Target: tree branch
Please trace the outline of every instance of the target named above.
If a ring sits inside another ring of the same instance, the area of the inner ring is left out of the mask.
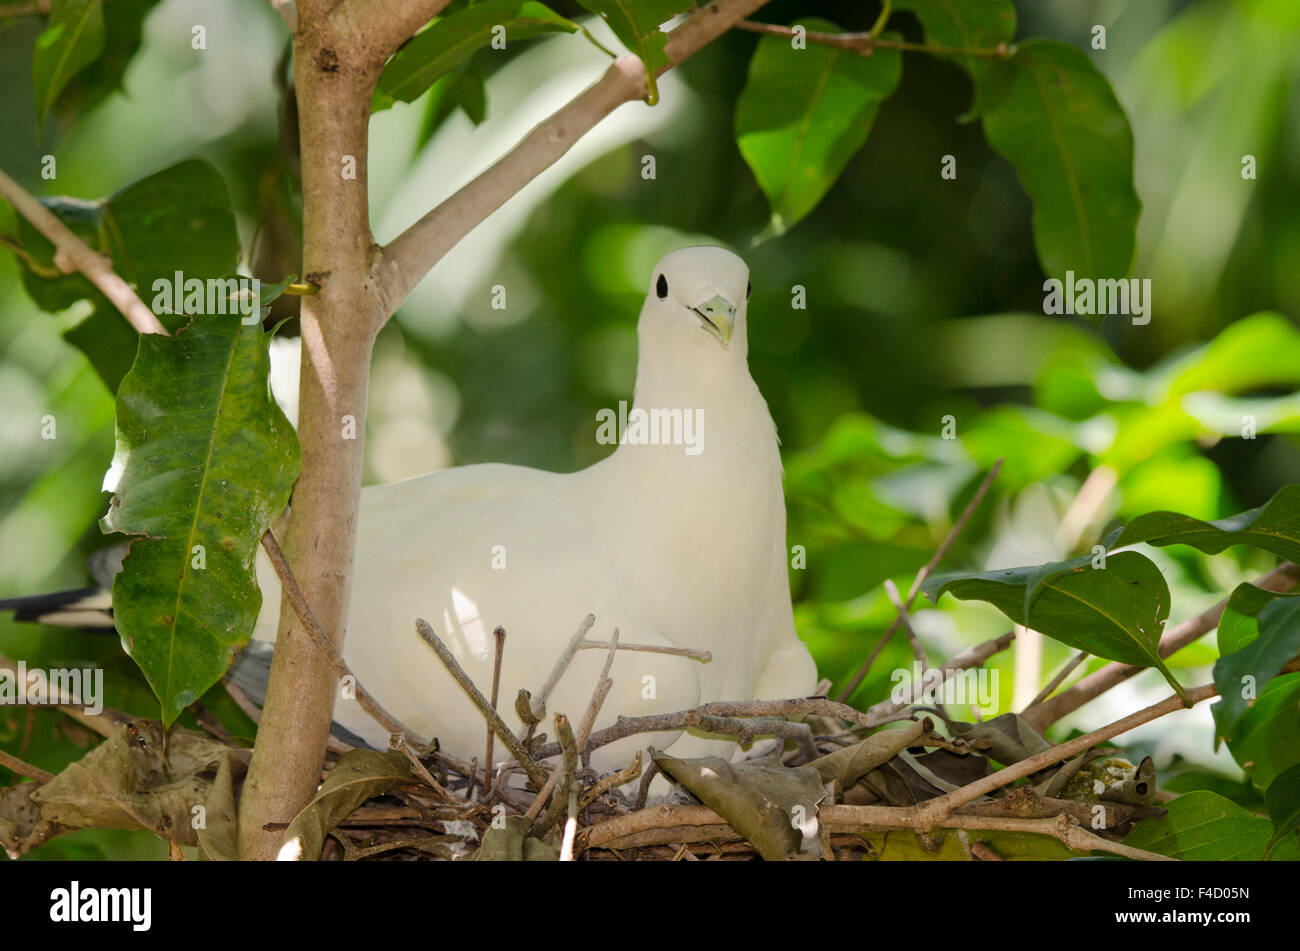
[[[1014,48],[1005,44],[987,48],[952,47],[879,38],[878,34],[883,25],[883,18],[871,32],[825,33],[806,31],[804,35],[807,41],[844,50],[868,57],[877,49],[924,52],[936,55],[960,55],[991,59],[1006,59],[1014,53]],[[772,36],[789,37],[794,36],[794,28],[746,20],[736,24],[739,29]]]
[[[166,329],[126,282],[114,272],[108,262],[73,233],[51,212],[0,169],[0,196],[6,200],[56,247],[54,262],[64,274],[80,271],[126,318],[141,333],[167,335]]]
[[[1148,668],[1113,662],[1099,669],[1060,694],[1028,707],[1021,714],[1022,718],[1040,734],[1049,726],[1119,684]],[[1217,626],[1228,599],[1224,598],[1201,614],[1166,631],[1161,638],[1158,650],[1161,657],[1167,657],[1196,640]],[[1288,591],[1300,584],[1300,567],[1287,561],[1254,583],[1259,587],[1276,592]]]
[[[645,68],[635,56],[627,55],[614,60],[601,79],[528,133],[514,148],[484,172],[414,223],[386,246],[376,258],[373,273],[386,315],[391,315],[421,279],[459,241],[534,178],[564,155],[581,137],[622,104],[640,99],[646,94]],[[718,0],[701,8],[678,27],[669,32],[666,52],[673,66],[681,62],[763,5],[768,0]]]

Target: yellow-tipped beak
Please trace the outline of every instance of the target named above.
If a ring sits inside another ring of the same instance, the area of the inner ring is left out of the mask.
[[[717,339],[724,349],[728,348],[734,326],[735,307],[731,302],[720,296],[716,296],[694,308],[701,321],[701,328]]]

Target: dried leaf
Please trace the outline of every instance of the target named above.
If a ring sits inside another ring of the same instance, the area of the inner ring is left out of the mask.
[[[480,848],[470,857],[469,861],[558,861],[559,853],[554,846],[528,835],[532,827],[531,821],[522,816],[505,816],[503,825],[498,825],[495,819],[486,831]]]
[[[825,786],[817,770],[807,766],[786,768],[773,759],[734,763],[715,757],[685,760],[655,752],[654,760],[663,770],[721,816],[733,829],[748,840],[766,860],[786,859],[800,852],[804,839],[816,840],[817,826],[815,816],[818,804],[826,795]]]
[[[234,780],[233,757],[225,755],[222,759],[204,807],[204,824],[196,830],[200,859],[223,861],[238,860],[237,824],[234,791]]]
[[[302,860],[315,860],[320,857],[326,835],[364,802],[385,793],[396,786],[414,781],[409,762],[401,752],[380,753],[372,750],[354,749],[341,756],[315,797],[290,824],[285,834],[280,854],[281,859]]]

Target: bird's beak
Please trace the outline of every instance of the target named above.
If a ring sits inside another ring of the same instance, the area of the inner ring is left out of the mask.
[[[724,349],[728,348],[734,325],[735,305],[721,296],[716,296],[693,308],[701,321],[701,327],[718,341]]]

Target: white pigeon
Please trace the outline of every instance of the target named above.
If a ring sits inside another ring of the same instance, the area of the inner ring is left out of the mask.
[[[466,760],[482,756],[486,733],[482,717],[415,632],[415,618],[425,618],[486,696],[492,683],[495,627],[506,629],[499,707],[506,722],[519,733],[513,702],[520,687],[537,693],[586,614],[596,616],[589,638],[607,640],[616,627],[623,642],[710,650],[712,662],[645,652],[617,652],[610,675],[614,685],[596,722],[597,730],[617,718],[685,710],[707,701],[803,697],[816,687],[816,665],[795,632],[787,572],[786,521],[777,432],[766,404],[748,369],[746,327],[749,269],[739,257],[718,247],[689,247],[667,255],[654,270],[638,325],[638,368],[630,419],[695,420],[694,445],[638,441],[646,433],[624,432],[614,454],[572,475],[499,464],[470,465],[362,490],[353,586],[343,659],[385,708],[420,735],[437,737],[444,751]],[[590,700],[607,652],[581,650],[551,693],[542,729],[554,734],[549,715],[563,711],[577,729]],[[735,741],[656,733],[624,739],[592,755],[597,770],[617,769],[648,744],[681,755],[731,755]],[[334,720],[375,748],[387,749],[389,735],[355,701],[338,699]],[[279,584],[265,557],[258,557],[258,578],[265,598],[253,637],[273,641],[279,613]]]
[[[816,687],[816,665],[795,632],[788,581],[782,469],[775,425],[747,366],[748,268],[740,258],[718,247],[690,247],[668,254],[654,270],[638,325],[639,360],[633,405],[615,453],[587,469],[569,475],[498,464],[466,466],[362,490],[344,659],[361,682],[387,710],[420,735],[439,738],[442,749],[463,760],[484,755],[484,719],[415,631],[415,618],[426,619],[485,695],[491,690],[495,627],[506,629],[499,708],[505,721],[521,736],[513,701],[521,687],[537,694],[585,615],[596,616],[589,639],[606,641],[617,628],[621,642],[711,651],[708,664],[678,655],[619,651],[610,672],[614,685],[594,726],[609,726],[618,715],[639,716],[685,710],[710,701],[803,697]],[[264,600],[251,641],[229,677],[261,702],[280,610],[280,584],[260,548],[256,569]],[[112,626],[108,591],[90,588],[0,603],[22,619],[77,626]],[[632,736],[594,752],[591,764],[601,772],[620,768],[648,744],[680,756],[730,756],[739,752],[731,740],[675,733]],[[590,648],[579,652],[553,690],[541,730],[552,733],[550,714],[564,712],[577,729],[590,701],[607,652]],[[334,705],[336,733],[387,750],[389,734],[354,701],[340,697]],[[92,571],[105,588],[120,565],[119,548]]]

